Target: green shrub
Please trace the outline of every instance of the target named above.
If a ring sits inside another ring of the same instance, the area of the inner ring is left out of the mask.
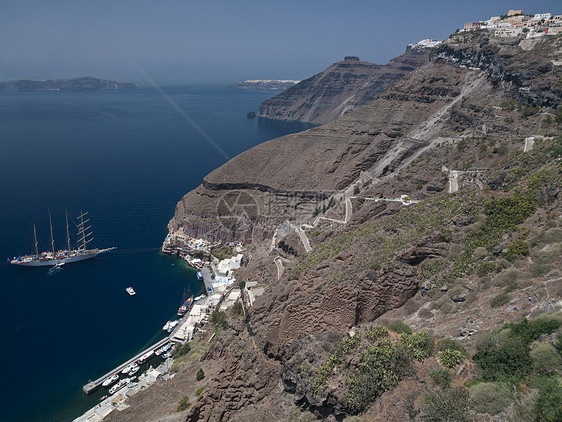
[[[184,396],[179,402],[178,406],[176,410],[178,411],[182,411],[188,409],[191,405],[190,401],[188,396]]]
[[[220,311],[216,308],[212,313],[210,319],[211,324],[216,328],[219,329],[225,329],[228,327],[227,320],[227,316],[225,312]]]
[[[483,261],[478,267],[477,271],[477,275],[479,276],[483,276],[488,274],[492,272],[496,269],[496,265],[494,262],[490,261]]]
[[[240,289],[243,290],[244,290],[244,289],[246,285],[246,281],[240,281],[238,284]]]
[[[380,326],[374,326],[369,328],[365,334],[365,338],[371,342],[374,343],[380,339],[388,336],[388,330],[386,327]]]
[[[444,351],[439,352],[439,362],[445,367],[450,369],[458,365],[464,356],[462,352],[458,350],[449,349],[445,349]]]
[[[561,324],[556,319],[544,318],[537,318],[536,320],[530,321],[524,319],[517,323],[508,323],[504,325],[504,328],[509,328],[511,331],[511,335],[519,337],[528,345],[539,338],[543,334],[550,334],[559,328]]]
[[[390,321],[385,325],[388,329],[398,333],[402,333],[411,334],[412,330],[410,326],[400,321],[396,320],[394,321]]]
[[[560,355],[562,355],[562,333],[558,333],[555,338],[555,341],[554,345]]]
[[[195,394],[197,397],[200,396],[205,389],[206,387],[204,386],[196,390]]]
[[[185,343],[181,345],[176,345],[176,348],[173,353],[174,358],[177,358],[186,354],[190,352],[191,348],[189,343]]]
[[[513,399],[512,389],[508,383],[502,383],[482,382],[471,387],[469,393],[469,406],[477,412],[480,413],[487,413],[491,415],[496,415],[505,409]]]
[[[533,321],[523,320],[517,323],[509,323],[504,325],[504,329],[499,332],[493,332],[482,338],[477,344],[477,352],[473,359],[480,366],[484,381],[504,381],[508,380],[516,382],[532,371],[533,367],[529,345],[543,334],[549,334],[560,327],[560,322],[554,319],[539,318]],[[537,358],[542,357],[541,353],[537,353]]]
[[[538,393],[534,408],[537,421],[546,422],[557,422],[562,421],[562,390],[561,379],[559,375],[555,375],[548,377],[540,377],[537,379],[536,386]]]
[[[371,270],[375,271],[379,271],[381,269],[381,265],[380,262],[376,261],[372,263],[371,263],[369,267]]]
[[[486,381],[518,381],[524,376],[530,373],[532,369],[532,362],[529,351],[529,346],[519,337],[509,337],[496,346],[490,347],[484,350],[479,350],[473,358],[480,368],[482,372],[482,378]]]
[[[500,107],[504,109],[511,110],[515,110],[516,107],[517,109],[518,103],[514,98],[509,98],[500,103]]]
[[[442,388],[446,388],[450,387],[450,383],[451,379],[449,371],[446,369],[443,369],[439,370],[434,370],[430,371],[430,376],[433,381]]]
[[[508,303],[510,299],[510,298],[506,292],[502,292],[490,300],[490,305],[492,308],[496,308],[504,305]]]
[[[422,404],[420,419],[425,422],[465,422],[469,420],[468,411],[468,391],[463,388],[457,388],[453,389],[445,389],[435,393],[431,393],[427,396],[423,405]]]
[[[528,243],[521,239],[517,239],[517,240],[513,242],[508,245],[508,250],[505,254],[505,258],[511,261],[513,261],[516,257],[521,256],[527,256],[529,253],[529,248]]]
[[[196,375],[196,379],[197,381],[201,381],[205,377],[204,372],[202,368],[201,368],[197,371]]]
[[[341,364],[344,362],[344,358],[356,347],[361,343],[361,336],[357,334],[352,337],[347,338],[343,341],[337,344],[333,353],[328,358],[326,362],[319,368],[316,376],[312,384],[311,389],[312,393],[317,393],[324,384],[333,371],[336,366]]]
[[[242,303],[240,301],[236,301],[232,307],[232,314],[238,316],[242,316],[244,312]]]
[[[549,344],[538,344],[531,350],[530,354],[533,361],[533,366],[535,371],[540,374],[547,374],[562,369],[562,359],[555,347]]]
[[[526,119],[526,118],[536,114],[540,111],[540,107],[538,106],[525,106],[521,108],[520,112],[522,117]]]
[[[352,377],[347,380],[349,391],[346,404],[357,411],[365,410],[369,405],[373,401],[387,390],[397,385],[399,381],[409,368],[409,361],[405,353],[400,347],[396,347],[389,339],[383,339],[378,341],[375,345],[371,346],[362,354],[357,373]]]
[[[233,256],[237,253],[235,249],[226,245],[215,249],[212,251],[212,255],[213,255],[220,260],[227,259],[231,258]]]
[[[401,334],[401,341],[405,348],[407,354],[411,359],[415,359],[421,362],[432,354],[434,345],[433,340],[427,331],[421,331],[411,334]]]
[[[456,350],[462,353],[463,357],[467,357],[468,353],[465,347],[458,341],[451,338],[443,338],[438,341],[436,347],[437,351],[443,351],[448,349],[452,350]]]

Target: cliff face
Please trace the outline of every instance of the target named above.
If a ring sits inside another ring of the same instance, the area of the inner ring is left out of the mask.
[[[527,315],[537,315],[555,307],[561,293],[561,218],[560,127],[553,114],[559,105],[560,69],[551,62],[560,62],[561,37],[540,40],[532,46],[520,40],[495,42],[478,33],[450,39],[433,54],[431,61],[411,72],[367,105],[321,127],[269,141],[240,155],[207,176],[203,184],[179,201],[170,229],[213,239],[250,241],[251,262],[236,275],[239,280],[257,280],[265,286],[265,292],[246,313],[245,319],[230,319],[231,328],[221,333],[201,360],[210,381],[184,416],[187,420],[287,420],[292,406],[311,410],[317,418],[334,421],[359,411],[348,404],[350,375],[356,374],[364,356],[352,351],[342,359],[335,347],[350,331],[363,333],[382,317],[402,318],[417,329],[433,329],[434,335],[461,338],[469,348],[473,332],[490,330]],[[362,420],[407,420],[411,415],[405,403],[411,400],[411,410],[418,411],[427,392],[438,389],[429,372],[442,368],[436,356],[414,364],[408,376],[395,388],[370,398]],[[455,387],[478,376],[473,361],[449,373]],[[191,388],[193,372],[183,371],[173,381],[182,380]],[[501,308],[491,307],[491,300],[500,293],[508,298]],[[275,257],[279,255],[286,259],[281,276]],[[511,416],[502,413],[484,420],[509,420]],[[522,152],[535,136],[534,149]],[[110,420],[127,420],[115,411]],[[157,399],[167,402],[165,387]]]
[[[351,56],[346,57],[343,61],[335,63],[322,72],[297,84],[284,92],[266,101],[260,105],[259,116],[276,119],[293,120],[316,123],[325,123],[333,120],[375,99],[379,93],[389,88],[397,81],[416,68],[427,62],[426,49],[409,49],[403,54],[395,58],[385,65],[379,65],[361,61],[357,57]]]
[[[136,88],[136,85],[130,82],[120,82],[108,80],[103,80],[87,76],[79,78],[47,80],[28,80],[24,79],[11,81],[6,81],[0,82],[0,91],[79,91],[102,90],[131,89]]]
[[[397,166],[430,141],[421,125],[457,98],[463,88],[468,89],[475,83],[470,72],[457,73],[455,67],[439,64],[431,64],[419,68],[410,78],[402,80],[373,102],[331,123],[299,133],[271,140],[239,155],[205,177],[203,184],[188,194],[178,203],[175,216],[169,224],[170,231],[182,230],[190,236],[205,236],[210,239],[258,241],[271,237],[278,225],[285,220],[305,222],[312,216],[316,208],[323,206],[332,194],[347,187],[360,177],[372,178],[382,176],[388,166]],[[255,205],[255,213],[249,213],[232,192],[244,192],[250,202]],[[235,213],[236,220],[230,228],[220,222],[226,211]],[[437,136],[453,134],[450,129],[438,124],[430,128]],[[441,77],[434,78],[437,71]],[[230,206],[220,208],[222,203]]]

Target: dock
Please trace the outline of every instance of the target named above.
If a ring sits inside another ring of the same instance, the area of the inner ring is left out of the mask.
[[[203,280],[205,287],[206,295],[210,295],[214,293],[212,282],[213,283],[211,270],[209,268],[205,267],[200,270],[202,274]]]
[[[85,394],[89,395],[99,387],[103,382],[106,379],[113,374],[118,373],[128,365],[134,362],[139,359],[145,354],[149,352],[157,349],[161,347],[166,343],[170,342],[170,337],[166,337],[135,356],[94,381],[92,381],[82,387]]]
[[[156,350],[169,342],[177,343],[179,341],[173,338],[176,333],[189,316],[191,312],[189,312],[182,317],[177,325],[169,335],[136,355],[133,357],[94,381],[89,382],[83,386],[83,390],[86,395],[90,394],[98,388],[103,382],[106,379],[113,374],[118,373],[128,365],[136,361],[148,352]],[[210,278],[210,272],[209,275],[209,282]]]

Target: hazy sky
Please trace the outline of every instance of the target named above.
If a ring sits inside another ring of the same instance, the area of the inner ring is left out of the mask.
[[[407,44],[426,38],[443,39],[467,22],[507,13],[508,9],[523,9],[525,13],[549,12],[562,15],[562,2],[558,0],[466,0],[462,1],[428,0],[422,1],[336,0],[282,0],[272,1],[234,0],[216,1],[210,0],[112,1],[96,0],[48,1],[0,0],[0,80],[24,78],[59,78],[89,75],[102,78],[143,81],[127,57],[132,59],[159,83],[232,82],[245,79],[303,79],[317,73],[347,55],[356,55],[368,62],[383,63],[403,52]]]

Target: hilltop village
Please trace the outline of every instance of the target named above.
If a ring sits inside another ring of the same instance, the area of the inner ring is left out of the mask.
[[[493,36],[504,37],[511,37],[525,34],[526,38],[543,37],[541,36],[556,35],[562,33],[562,15],[553,15],[550,13],[540,13],[532,15],[525,15],[523,10],[509,10],[506,15],[491,17],[487,20],[483,21],[475,21],[465,23],[462,31],[488,30]]]

